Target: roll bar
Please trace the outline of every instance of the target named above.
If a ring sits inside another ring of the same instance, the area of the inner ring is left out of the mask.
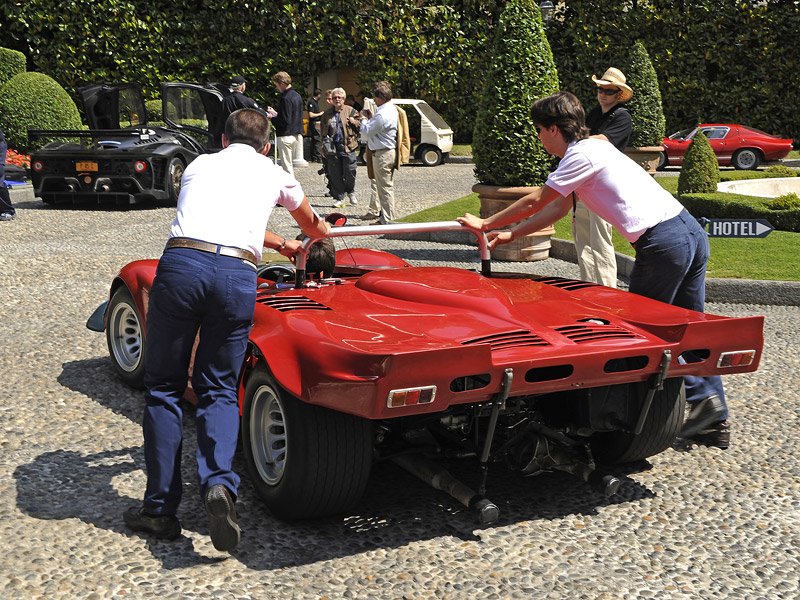
[[[481,262],[481,274],[487,277],[491,276],[491,258],[486,234],[466,227],[457,221],[441,221],[437,222],[415,223],[396,223],[381,225],[351,226],[333,227],[327,236],[313,237],[305,237],[296,256],[295,265],[296,269],[295,278],[295,288],[304,287],[306,275],[306,262],[309,249],[314,242],[326,238],[349,237],[374,235],[429,232],[434,231],[466,231],[471,233],[475,236],[480,250]]]

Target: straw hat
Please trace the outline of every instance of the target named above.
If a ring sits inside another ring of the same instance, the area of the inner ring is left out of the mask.
[[[617,87],[621,93],[619,101],[622,102],[627,102],[633,95],[633,91],[626,83],[626,78],[622,72],[618,69],[613,67],[609,67],[600,79],[593,75],[592,74],[592,79],[598,87],[613,86]]]

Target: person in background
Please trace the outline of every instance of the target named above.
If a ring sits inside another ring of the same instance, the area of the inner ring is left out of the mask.
[[[303,157],[303,102],[299,93],[292,88],[290,75],[283,70],[273,75],[272,80],[277,89],[282,93],[277,110],[277,114],[273,119],[277,137],[278,155],[284,170],[290,174],[294,173],[294,162],[305,164]]]
[[[306,109],[308,113],[308,135],[310,138],[310,162],[322,162],[320,126],[320,119],[325,111],[320,109],[319,102],[322,90],[316,88],[306,104]]]
[[[122,516],[127,527],[160,539],[175,540],[182,532],[176,513],[182,497],[181,458],[183,437],[181,400],[186,388],[195,339],[199,340],[194,355],[192,382],[198,401],[195,412],[199,490],[209,521],[210,536],[215,548],[227,552],[239,544],[240,532],[235,506],[240,478],[232,469],[239,431],[238,380],[245,355],[255,306],[257,265],[265,245],[291,258],[300,247],[300,241],[286,239],[266,229],[274,206],[286,207],[306,235],[318,237],[328,234],[331,226],[314,213],[299,183],[269,160],[270,120],[259,110],[246,108],[233,112],[226,121],[221,152],[201,155],[189,164],[183,177],[176,215],[152,285],[147,312],[148,330],[144,350],[146,399],[143,421],[144,447],[147,481],[143,504],[128,509]]]
[[[0,221],[10,221],[14,219],[16,215],[5,180],[5,166],[7,151],[7,143],[3,132],[0,128]]]
[[[340,209],[348,203],[354,206],[358,204],[354,189],[356,181],[356,154],[359,144],[359,139],[358,113],[351,107],[344,104],[345,92],[343,88],[337,87],[332,90],[332,97],[333,105],[321,116],[321,130],[323,137],[323,153],[325,157],[328,179],[335,202],[333,206]]]
[[[574,212],[573,225],[573,235],[582,279],[611,287],[617,287],[617,266],[615,252],[612,240],[612,226],[595,213],[588,210],[582,202],[578,201]],[[589,112],[586,118],[586,123],[591,135],[608,141],[621,151],[628,145],[632,131],[632,122],[630,112],[622,105],[633,96],[633,90],[627,85],[625,75],[618,69],[610,66],[600,79],[593,75],[592,79],[597,87],[598,105]]]
[[[709,245],[706,232],[681,204],[643,169],[604,139],[590,138],[583,109],[578,99],[570,92],[560,92],[535,101],[530,112],[539,137],[547,152],[561,159],[556,170],[549,174],[545,184],[501,211],[485,219],[467,213],[458,219],[462,224],[480,231],[489,231],[490,248],[552,224],[573,210],[576,194],[581,197],[589,209],[611,223],[634,247],[636,254],[630,281],[630,292],[695,311],[704,310],[706,268],[709,256]],[[687,375],[684,379],[689,412],[678,438],[724,449],[728,447],[730,439],[728,419],[729,414],[720,376],[699,378]]]
[[[223,101],[223,107],[226,113],[226,117],[237,110],[244,108],[251,108],[261,110],[257,103],[245,94],[247,83],[244,77],[240,76],[236,76],[231,79],[229,88],[231,92]]]

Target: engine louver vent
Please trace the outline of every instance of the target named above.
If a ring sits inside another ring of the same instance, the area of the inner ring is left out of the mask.
[[[577,280],[558,277],[543,277],[536,280],[539,281],[538,282],[571,291],[593,287],[597,287],[599,284]]]
[[[549,345],[545,340],[527,330],[519,330],[517,331],[506,332],[462,341],[461,345],[487,345],[491,346],[492,350],[497,350],[518,347],[543,346]]]
[[[554,330],[576,343],[586,343],[600,340],[619,339],[633,339],[642,337],[637,334],[619,327],[599,324],[578,324],[558,327]]]
[[[257,298],[257,302],[268,306],[282,312],[286,312],[298,310],[331,310],[331,309],[307,297],[301,296],[264,296]]]
[[[154,134],[144,139],[140,139],[134,142],[134,145],[145,145],[159,142],[161,139],[161,135],[157,134]]]

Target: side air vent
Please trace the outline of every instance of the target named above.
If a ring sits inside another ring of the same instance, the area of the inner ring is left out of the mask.
[[[155,143],[161,141],[161,137],[159,134],[155,134],[143,139],[140,139],[134,142],[134,145],[145,145]]]
[[[545,340],[527,330],[518,330],[462,341],[461,345],[489,345],[493,351],[502,349],[520,347],[543,346],[549,345]]]
[[[544,277],[537,279],[538,282],[571,291],[583,289],[591,287],[598,287],[598,284],[577,280],[558,277]]]
[[[286,312],[298,310],[331,310],[331,309],[309,298],[302,296],[264,296],[257,298],[257,302],[268,306],[282,312]]]
[[[584,323],[580,324],[557,327],[554,330],[576,343],[585,343],[604,340],[615,339],[634,339],[642,337],[637,334],[619,327],[592,323]]]

